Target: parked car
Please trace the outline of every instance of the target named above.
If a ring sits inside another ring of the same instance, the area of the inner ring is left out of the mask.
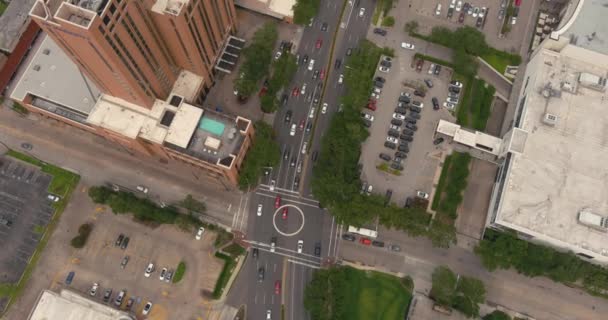
[[[90,296],[96,296],[97,290],[98,292],[99,285],[98,283],[94,283],[91,288],[89,292]]]
[[[386,36],[387,35],[387,31],[383,29],[379,28],[374,28],[373,33],[383,36]]]
[[[433,63],[430,64],[432,65],[430,65],[428,70],[428,74],[433,74],[434,72],[435,66],[437,66]]]
[[[380,72],[388,73],[390,70],[390,69],[384,66],[380,66],[379,69]]]
[[[153,263],[149,263],[145,270],[144,276],[146,277],[150,277],[151,273],[153,272],[155,268]]]
[[[142,315],[148,315],[150,312],[152,308],[153,304],[149,301],[148,301],[142,310]]]
[[[342,62],[341,59],[336,59],[335,62],[334,67],[335,69],[339,69],[341,65]]]
[[[365,119],[371,121],[375,120],[374,119],[374,116],[366,113],[364,113],[362,111],[361,116]]]
[[[394,111],[396,113],[398,113],[404,115],[407,113],[407,109],[404,107],[396,107]],[[401,125],[400,123],[399,125]],[[392,124],[392,121],[391,122]]]
[[[391,160],[391,156],[389,155],[384,153],[380,153],[379,156],[382,160],[389,161]]]
[[[415,45],[411,43],[403,42],[402,41],[401,46],[404,49],[413,50],[415,49]]]
[[[414,124],[410,123],[406,123],[405,126],[405,127],[414,131],[417,131],[417,126]]]
[[[110,299],[112,294],[112,289],[110,288],[108,289],[106,289],[105,293],[104,291],[103,301],[107,303]]]
[[[421,97],[425,97],[425,95],[426,95],[424,91],[420,90],[415,90],[414,93],[414,95]]]
[[[136,186],[137,191],[141,192],[145,194],[147,194],[149,190],[148,189],[147,187],[142,185],[137,185],[139,186]]]
[[[127,256],[124,256],[121,262],[121,269],[124,269],[128,263],[130,259],[130,256],[126,255]]]
[[[120,307],[126,294],[126,290],[122,289],[116,297],[114,303],[116,306]]]
[[[424,81],[426,85],[430,88],[434,87],[433,86],[433,83],[431,79],[425,79]]]
[[[394,149],[393,150],[397,148],[397,147],[396,143],[391,142],[387,141],[385,141],[384,146],[390,149]]]
[[[52,194],[48,194],[46,198],[52,202],[58,202],[60,199],[60,197]]]
[[[401,249],[400,246],[396,245],[392,244],[394,245],[390,245],[389,248],[392,251],[398,252],[402,250]]]
[[[402,171],[404,169],[403,165],[402,165],[398,163],[392,162],[394,163],[391,163],[390,167],[395,170]]]
[[[440,108],[439,102],[437,98],[435,97],[432,98],[433,109],[435,110],[439,110]]]
[[[342,235],[342,239],[348,241],[352,241],[353,243],[356,239],[356,237],[355,236],[351,234],[346,233]]]
[[[372,246],[380,247],[384,247],[385,245],[385,243],[381,241],[377,240],[373,240],[375,241],[372,241]]]
[[[372,241],[370,239],[366,238],[360,238],[360,241],[359,242],[364,245],[368,246],[372,244],[371,243]]]
[[[444,140],[444,138],[442,137],[438,137],[440,138],[435,139],[433,142],[434,145],[438,145],[442,143]]]
[[[135,301],[136,300],[132,297],[130,298],[129,298],[125,307],[126,310],[130,310],[132,307]]]
[[[416,192],[416,196],[423,199],[429,199],[429,194],[423,191],[417,190]]]
[[[171,282],[171,281],[173,274],[173,270],[169,270],[169,272],[168,270],[165,276],[165,282]]]
[[[129,237],[125,237],[120,246],[121,249],[125,250],[127,247],[129,243],[130,239]]]
[[[160,281],[163,281],[165,278],[167,271],[168,271],[167,268],[163,268],[160,273],[159,278]]]

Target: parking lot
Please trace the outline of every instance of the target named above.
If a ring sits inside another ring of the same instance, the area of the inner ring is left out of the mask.
[[[51,220],[54,210],[51,206],[52,202],[47,199],[47,189],[52,177],[42,172],[38,168],[9,157],[0,157],[0,242],[4,248],[0,251],[0,283],[14,284],[18,282],[31,256],[35,250],[47,224]],[[4,310],[4,304],[8,301],[0,299],[0,310]]]
[[[76,251],[57,275],[59,282],[65,285],[65,278],[71,270],[76,273],[70,288],[88,295],[93,283],[100,284],[96,295],[92,299],[101,301],[107,289],[113,289],[109,303],[113,304],[115,298],[121,290],[126,290],[127,294],[123,301],[121,308],[125,308],[127,300],[132,297],[135,301],[131,311],[139,315],[146,302],[151,301],[154,305],[151,312],[155,319],[186,319],[199,309],[205,293],[212,292],[223,263],[212,255],[214,234],[205,232],[201,240],[195,240],[194,234],[184,233],[171,226],[161,226],[153,229],[134,221],[127,215],[115,215],[105,209],[97,208],[93,221],[94,227],[85,248]],[[182,280],[176,284],[166,280],[160,280],[160,275],[163,268],[174,273],[180,261],[185,261],[186,271]],[[129,242],[125,249],[117,245],[117,239],[120,234],[124,235],[122,244],[128,236]],[[149,263],[154,263],[154,269],[148,277],[144,276]],[[124,259],[128,256],[128,262],[122,267]]]
[[[442,154],[450,146],[443,143],[435,145],[433,139],[435,128],[440,119],[454,122],[454,117],[442,106],[448,94],[448,87],[452,74],[451,70],[444,67],[437,75],[428,73],[430,63],[424,62],[421,72],[416,72],[416,66],[412,62],[415,50],[403,49],[399,47],[396,51],[396,57],[392,59],[389,72],[376,71],[376,76],[380,76],[386,79],[374,111],[367,109],[363,112],[374,116],[368,139],[363,143],[361,160],[362,166],[362,181],[373,187],[373,192],[384,195],[388,189],[392,190],[392,202],[400,205],[404,205],[406,198],[414,195],[418,189],[432,195],[433,182]],[[387,148],[385,144],[394,116],[402,92],[410,95],[411,103],[406,105],[405,118],[417,117],[412,110],[411,104],[422,103],[421,113],[415,123],[416,129],[413,133],[411,141],[403,134],[410,130],[406,129],[405,123],[393,128],[399,132],[395,149]],[[403,145],[404,139],[407,144],[406,158],[401,161],[402,168],[401,175],[395,175],[376,168],[383,163],[392,164],[398,150],[397,145]],[[412,85],[426,88],[426,95],[422,97],[414,95],[414,89]],[[437,97],[440,106],[438,110],[434,110],[431,98]],[[386,161],[380,158],[381,152],[391,157],[391,161]],[[430,89],[423,81],[429,79],[434,86]]]

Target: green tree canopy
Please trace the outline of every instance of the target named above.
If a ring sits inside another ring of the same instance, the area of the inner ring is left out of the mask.
[[[512,318],[507,314],[501,311],[497,310],[496,310],[489,314],[488,314],[483,317],[483,320],[511,320]]]
[[[269,69],[272,59],[274,46],[278,38],[278,33],[276,24],[272,22],[268,22],[255,32],[250,45],[243,50],[243,55],[244,61],[240,70],[242,75],[235,80],[235,89],[238,90],[240,96],[247,97],[254,93],[257,88],[258,82],[268,75]]]
[[[263,167],[273,167],[277,166],[280,160],[280,148],[278,144],[274,139],[275,135],[274,130],[270,125],[262,121],[259,121],[254,124],[255,130],[255,135],[252,147],[250,149],[243,163],[239,177],[239,187],[244,190],[257,184],[261,175]]]
[[[433,271],[432,278],[432,287],[430,295],[438,304],[445,306],[451,306],[453,303],[455,295],[457,276],[447,267],[443,266],[439,266]]]
[[[320,0],[297,0],[293,7],[294,16],[293,20],[294,24],[307,25],[311,19],[316,16],[319,10],[320,4]]]

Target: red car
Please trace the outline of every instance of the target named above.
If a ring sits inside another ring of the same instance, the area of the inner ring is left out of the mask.
[[[377,109],[376,101],[374,100],[369,100],[368,106],[367,104],[366,107],[367,108],[371,110],[374,111]]]
[[[515,0],[514,3],[515,6],[518,7],[520,6],[522,1],[520,0]]]
[[[294,89],[292,91],[292,96],[298,97],[296,96],[298,96],[300,91],[298,87],[294,87]]]
[[[316,43],[316,48],[319,49],[321,48],[322,44],[322,39],[318,39]]]
[[[305,124],[305,120],[301,120],[299,124],[299,129],[302,130],[304,129]]]
[[[280,280],[276,280],[278,281],[275,281],[275,294],[280,294],[281,288],[281,284]]]
[[[284,209],[283,207],[282,214],[282,219],[285,220],[287,219],[288,213],[288,209],[286,206]]]
[[[459,23],[463,23],[465,18],[465,13],[463,12],[461,12],[459,16],[458,21]]]
[[[361,238],[360,241],[360,243],[367,246],[371,245],[371,241],[372,242],[370,239],[366,238]]]
[[[319,76],[320,80],[323,80],[325,75],[325,70],[323,69],[321,69]]]
[[[278,194],[275,199],[275,209],[278,209],[280,207],[281,203],[281,198]]]

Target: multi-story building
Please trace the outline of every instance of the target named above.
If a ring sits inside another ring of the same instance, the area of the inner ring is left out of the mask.
[[[209,176],[221,180],[225,185],[236,186],[239,168],[253,137],[253,126],[250,120],[239,117],[232,117],[201,107],[204,96],[214,82],[215,70],[230,36],[236,29],[234,7],[231,0],[213,1],[191,0],[37,0],[29,13],[46,33],[32,47],[33,54],[24,61],[10,88],[10,97],[32,111],[98,134],[121,145],[135,153],[158,156],[166,160],[177,159],[204,169]]]

